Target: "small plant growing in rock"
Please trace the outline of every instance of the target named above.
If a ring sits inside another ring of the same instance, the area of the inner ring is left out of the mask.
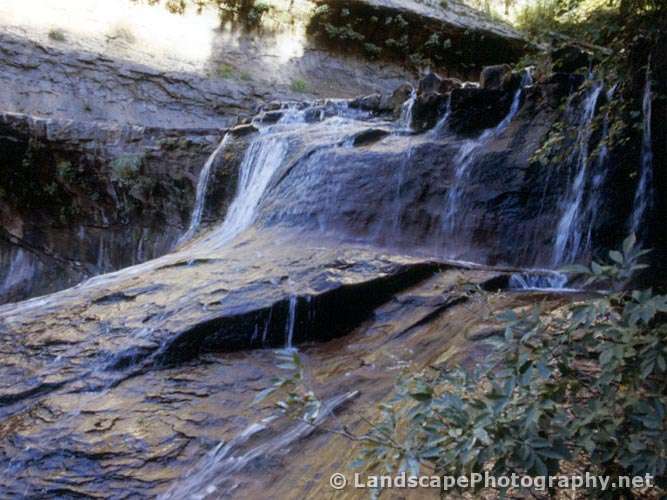
[[[217,76],[222,78],[224,79],[228,79],[233,77],[235,70],[235,69],[232,65],[225,63],[226,64],[222,64],[217,67],[216,72]]]
[[[307,92],[308,88],[308,85],[306,81],[302,79],[293,79],[290,85],[290,89],[295,92],[303,93]]]
[[[111,170],[112,168],[111,177],[112,181],[122,185],[127,185],[132,183],[132,181],[136,179],[139,174],[143,159],[140,155],[124,155],[114,159],[111,163]]]
[[[66,182],[70,182],[74,179],[75,175],[75,170],[73,167],[71,162],[67,160],[62,160],[57,163],[56,168],[56,174],[58,178]]]
[[[49,31],[48,34],[49,39],[60,42],[62,42],[66,41],[66,37],[65,33],[62,29],[58,29],[54,28]]]

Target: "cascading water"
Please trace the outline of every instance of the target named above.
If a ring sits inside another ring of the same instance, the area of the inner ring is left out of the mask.
[[[600,213],[599,209],[602,205],[604,201],[602,198],[602,188],[606,180],[609,169],[607,162],[609,152],[608,143],[611,107],[609,104],[604,116],[602,132],[599,144],[599,149],[592,172],[591,188],[588,194],[589,197],[587,201],[583,218],[583,227],[587,228],[586,233],[586,237],[583,242],[582,253],[588,252],[593,248],[592,233]],[[615,84],[607,91],[606,98],[607,103],[611,103],[617,84]]]
[[[408,130],[412,130],[413,109],[417,98],[417,93],[415,89],[413,89],[409,98],[409,99],[404,102],[401,108],[401,112],[399,120],[399,126],[404,129]]]
[[[207,160],[200,173],[196,189],[196,197],[189,228],[178,241],[176,245],[181,244],[191,239],[197,231],[200,226],[206,199],[207,189],[211,175],[211,171],[220,152],[224,150],[230,139],[230,135],[226,133],[220,143]]]
[[[206,237],[204,241],[216,247],[223,245],[251,225],[254,220],[257,207],[274,174],[282,164],[287,152],[287,142],[282,136],[270,134],[268,130],[261,133],[251,144],[245,154],[240,169],[240,177],[236,195],[229,208],[223,223]]]
[[[510,276],[509,285],[509,289],[514,290],[563,290],[568,280],[564,273],[546,272],[532,272],[514,273]]]
[[[581,108],[581,112],[577,137],[573,152],[570,157],[575,169],[575,177],[569,188],[563,204],[562,213],[557,227],[555,243],[553,253],[553,265],[557,266],[574,261],[581,252],[582,248],[583,236],[588,232],[588,228],[583,226],[585,222],[582,208],[585,191],[589,158],[589,145],[593,129],[592,124],[598,100],[603,88],[602,82],[596,82],[590,88]]]
[[[631,231],[640,237],[645,233],[642,229],[642,225],[646,212],[650,209],[653,202],[653,160],[651,127],[652,119],[652,93],[651,84],[650,61],[646,72],[645,83],[642,106],[643,116],[643,125],[642,144],[640,162],[640,177],[634,199],[634,206],[630,225]]]
[[[451,92],[448,96],[444,114],[441,119],[437,122],[435,127],[431,130],[430,135],[436,137],[440,135],[446,131],[448,126],[449,120],[451,113]]]
[[[292,295],[289,300],[288,319],[286,325],[286,342],[285,347],[289,349],[293,348],[293,339],[296,320],[296,311],[298,296]]]
[[[474,162],[478,154],[489,141],[503,133],[519,111],[524,88],[532,83],[532,77],[529,71],[525,69],[521,84],[514,94],[509,111],[500,123],[494,128],[485,130],[477,139],[465,141],[459,150],[454,162],[456,166],[453,183],[447,194],[443,219],[443,229],[446,236],[453,236],[462,219],[460,216],[463,192],[469,168]],[[448,118],[447,112],[444,117]]]

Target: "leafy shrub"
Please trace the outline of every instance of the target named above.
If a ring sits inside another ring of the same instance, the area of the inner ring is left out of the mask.
[[[470,370],[431,367],[429,371],[405,378],[398,385],[396,398],[380,406],[381,416],[366,435],[352,437],[365,445],[355,466],[389,472],[407,471],[415,475],[423,465],[435,474],[456,476],[487,471],[492,475],[528,474],[539,476],[586,470],[598,475],[654,476],[659,492],[664,492],[667,461],[667,325],[659,315],[667,313],[667,295],[655,295],[651,290],[627,291],[623,288],[636,271],[646,267],[637,262],[646,252],[635,247],[634,235],[625,240],[622,250],[609,252],[609,263],[572,267],[567,271],[587,277],[587,283],[610,288],[608,292],[578,300],[545,316],[538,305],[525,312],[507,311],[498,319],[505,325],[503,339],[489,339],[497,347],[496,356],[483,366]],[[304,385],[301,365],[295,354],[283,353],[281,367],[300,374],[278,380],[261,397],[280,389],[288,389],[288,398],[277,403],[279,410],[312,422],[318,413],[317,398]],[[619,490],[597,491],[595,497],[619,497]]]

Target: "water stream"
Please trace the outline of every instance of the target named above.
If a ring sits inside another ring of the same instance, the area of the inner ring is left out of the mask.
[[[530,71],[526,70],[523,75],[521,83],[515,92],[507,115],[493,128],[488,129],[475,139],[464,141],[454,161],[455,168],[454,177],[450,188],[447,193],[443,215],[443,233],[447,239],[454,238],[460,225],[464,219],[464,206],[463,197],[470,168],[489,141],[501,135],[507,128],[519,111],[524,88],[532,83],[532,77]],[[443,121],[439,126],[444,128],[448,115],[446,111]]]
[[[562,207],[561,217],[557,226],[553,255],[553,265],[557,266],[574,261],[581,253],[585,235],[588,231],[588,227],[583,227],[585,223],[583,215],[583,203],[586,190],[587,172],[589,161],[589,147],[593,129],[592,125],[598,100],[603,88],[602,82],[593,83],[582,104],[580,110],[579,126],[575,145],[570,156],[574,171],[574,178],[568,188]]]
[[[640,177],[635,195],[630,227],[631,231],[637,235],[641,242],[641,237],[646,233],[641,226],[646,214],[650,209],[653,203],[653,160],[651,127],[652,119],[652,92],[651,83],[650,60],[646,71],[644,91],[642,103],[643,121],[643,127],[642,142],[640,162]]]
[[[200,226],[205,205],[207,191],[211,175],[211,171],[219,154],[223,151],[228,144],[231,136],[227,132],[217,147],[209,157],[201,170],[196,187],[196,197],[190,224],[188,229],[178,241],[177,246],[191,239],[195,234]]]

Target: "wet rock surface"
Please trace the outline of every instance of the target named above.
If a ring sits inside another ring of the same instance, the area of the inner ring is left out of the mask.
[[[76,283],[89,276],[117,269],[153,258],[168,251],[187,225],[194,200],[194,189],[200,169],[223,135],[224,129],[173,129],[38,118],[20,114],[0,113],[0,154],[4,157],[0,169],[0,261],[4,264],[0,269],[0,302],[19,300],[28,296],[50,292]]]
[[[45,298],[0,308],[3,360],[0,394],[0,466],[13,472],[0,478],[1,489],[8,494],[146,496],[165,493],[174,498],[199,491],[205,495],[244,494],[279,475],[280,492],[290,496],[301,487],[288,478],[301,474],[301,465],[288,469],[285,456],[294,445],[320,447],[333,438],[295,427],[296,423],[281,419],[243,441],[237,437],[272,412],[266,405],[253,405],[254,397],[279,373],[270,350],[224,353],[252,345],[284,346],[292,327],[294,344],[300,344],[323,401],[331,401],[339,418],[352,418],[351,425],[359,426],[354,410],[389,397],[395,369],[405,362],[429,363],[465,344],[462,332],[489,327],[477,309],[490,307],[471,298],[462,283],[470,281],[494,290],[500,274],[492,271],[458,269],[405,255],[382,253],[364,245],[308,244],[285,233],[250,231],[219,252],[196,251],[197,243],[187,252],[165,256],[135,272],[129,269]],[[523,299],[508,295],[490,308],[521,305]],[[341,464],[321,454],[323,471]],[[211,452],[224,440],[231,448],[224,454]],[[290,297],[297,297],[294,320],[290,321]],[[326,339],[353,331],[352,335],[322,343]],[[341,396],[359,390],[358,400]]]

